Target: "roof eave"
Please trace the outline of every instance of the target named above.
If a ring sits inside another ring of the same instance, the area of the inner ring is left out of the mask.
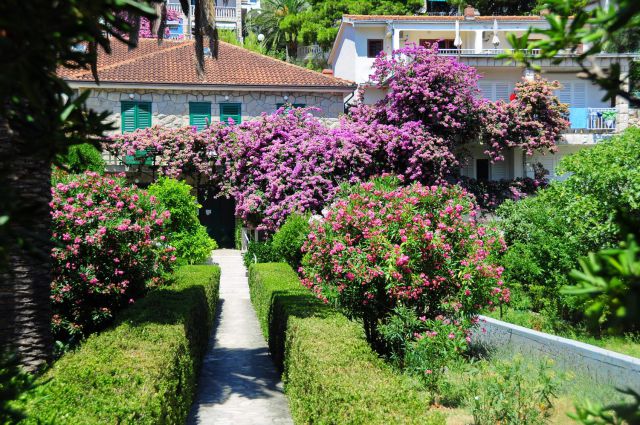
[[[174,90],[182,90],[219,91],[223,90],[236,91],[284,91],[282,90],[297,92],[339,92],[350,93],[358,86],[355,84],[336,86],[328,85],[324,86],[306,85],[246,85],[193,83],[189,84],[173,83],[164,83],[132,82],[121,81],[117,82],[109,81],[102,81],[99,84],[93,81],[64,79],[69,83],[71,88],[120,89],[127,89]]]

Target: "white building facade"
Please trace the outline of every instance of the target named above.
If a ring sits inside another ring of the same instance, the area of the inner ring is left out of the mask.
[[[529,27],[546,28],[547,22],[540,16],[480,16],[471,8],[467,8],[464,16],[364,16],[344,15],[329,61],[336,77],[356,82],[359,86],[365,103],[373,103],[385,96],[385,90],[376,88],[370,81],[374,59],[381,51],[388,54],[409,44],[424,45],[438,42],[439,54],[456,57],[460,61],[477,69],[481,77],[479,87],[483,97],[494,101],[500,99],[508,101],[516,84],[524,77],[532,78],[533,73],[521,66],[495,57],[510,47],[506,34],[522,35]],[[533,176],[533,164],[542,164],[552,179],[562,178],[555,173],[556,166],[563,157],[585,147],[594,145],[600,140],[626,128],[629,120],[629,108],[626,100],[604,101],[605,92],[599,87],[576,76],[579,66],[568,54],[565,61],[556,65],[548,61],[540,63],[543,78],[560,81],[562,88],[556,92],[561,101],[569,105],[571,128],[563,137],[556,154],[525,156],[518,148],[509,153],[504,162],[489,164],[489,179],[494,180]],[[487,156],[482,153],[482,146],[469,146],[473,156],[461,170],[461,174],[473,178],[486,178]],[[623,73],[627,73],[633,54],[601,54],[594,57],[598,65],[604,69],[619,62]]]

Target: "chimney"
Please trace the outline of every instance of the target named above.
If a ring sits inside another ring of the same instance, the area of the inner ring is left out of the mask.
[[[473,6],[469,5],[467,5],[464,10],[463,13],[465,20],[474,20],[477,15],[477,11],[476,10]]]
[[[323,69],[322,72],[322,74],[326,75],[333,76],[334,74],[332,69]]]

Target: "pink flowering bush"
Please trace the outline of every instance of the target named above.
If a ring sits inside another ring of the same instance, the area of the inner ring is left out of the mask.
[[[455,326],[451,343],[469,343],[469,331],[479,310],[509,301],[509,290],[503,286],[501,276],[503,269],[490,261],[490,253],[504,250],[504,243],[496,231],[476,223],[477,208],[466,192],[458,187],[428,186],[417,183],[402,187],[398,179],[384,178],[356,185],[340,193],[322,221],[312,225],[308,239],[303,246],[305,255],[301,269],[302,282],[323,301],[337,305],[350,317],[362,319],[368,340],[380,351],[403,351],[409,342],[423,338],[431,338],[436,325]],[[400,346],[394,344],[380,328],[394,316],[394,308],[409,308],[414,320],[427,324],[410,327],[411,333]]]
[[[231,137],[233,128],[215,124],[198,133],[196,127],[168,128],[157,126],[144,129],[139,129],[130,133],[113,135],[103,142],[104,149],[123,160],[128,156],[135,156],[137,162],[144,164],[147,159],[151,159],[153,164],[158,167],[157,171],[159,175],[175,178],[200,175],[205,178],[211,179],[215,178],[215,169],[211,166],[217,147],[222,144],[221,139]]]
[[[356,181],[362,176],[368,174],[368,169],[372,164],[371,151],[373,147],[371,141],[365,138],[353,138],[351,132],[342,128],[329,129],[307,109],[292,109],[287,111],[281,110],[274,114],[264,114],[258,119],[246,122],[234,128],[234,137],[218,138],[223,141],[217,148],[217,165],[224,170],[221,182],[222,193],[236,199],[236,214],[246,222],[256,225],[259,229],[273,232],[281,225],[290,213],[319,212],[327,201],[332,199],[340,183],[344,181]]]
[[[561,104],[553,92],[561,87],[558,82],[549,82],[539,77],[532,81],[523,81],[515,85],[514,100],[508,103],[501,101],[483,103],[482,108],[484,115],[482,120],[483,140],[487,146],[486,153],[495,161],[504,160],[503,153],[508,148],[519,147],[523,149],[528,156],[537,151],[544,151],[555,152],[557,143],[560,139],[561,133],[569,127],[567,104]]]
[[[159,209],[157,201],[142,190],[127,184],[123,177],[102,176],[92,171],[79,175],[56,173],[52,194],[53,240],[56,246],[52,251],[53,262],[51,292],[53,313],[52,326],[55,337],[62,342],[73,342],[101,328],[113,318],[114,312],[141,297],[150,286],[158,286],[171,269],[174,261],[174,248],[169,245],[163,233],[170,218],[169,212]]]

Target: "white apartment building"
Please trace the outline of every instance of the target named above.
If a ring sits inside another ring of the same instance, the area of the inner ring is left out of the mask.
[[[243,17],[251,10],[260,8],[260,0],[216,0],[215,15],[217,28],[222,29],[233,30],[241,39]],[[169,0],[167,4],[167,8],[179,12],[180,19],[168,22],[168,27],[170,28],[171,38],[182,38],[186,35],[190,34],[194,22],[195,0],[191,0],[191,8],[188,16],[184,15],[179,0]]]
[[[457,57],[459,61],[476,68],[481,76],[479,87],[484,97],[493,100],[502,99],[508,102],[517,81],[533,75],[532,71],[503,59],[496,59],[496,55],[510,47],[506,36],[510,33],[521,35],[530,27],[545,28],[548,22],[539,16],[479,16],[473,8],[466,8],[464,16],[376,16],[344,15],[337,37],[329,57],[329,63],[336,77],[353,81],[363,90],[365,103],[373,103],[382,98],[386,92],[375,87],[370,80],[374,59],[382,50],[388,54],[411,43],[420,44],[439,42],[439,54]],[[627,126],[629,114],[628,103],[621,98],[615,102],[603,101],[604,91],[599,87],[577,77],[578,65],[568,53],[566,60],[556,66],[549,61],[541,62],[543,78],[560,81],[562,87],[557,94],[562,102],[569,105],[571,129],[564,135],[556,154],[526,156],[518,148],[509,153],[504,162],[491,164],[480,145],[470,147],[474,157],[461,169],[461,174],[469,177],[496,180],[528,176],[533,176],[533,164],[542,163],[552,179],[556,178],[555,169],[561,158],[584,147],[593,145],[603,138],[622,130]],[[622,72],[627,72],[634,54],[599,54],[594,59],[600,67],[607,69],[612,63],[621,63]]]

